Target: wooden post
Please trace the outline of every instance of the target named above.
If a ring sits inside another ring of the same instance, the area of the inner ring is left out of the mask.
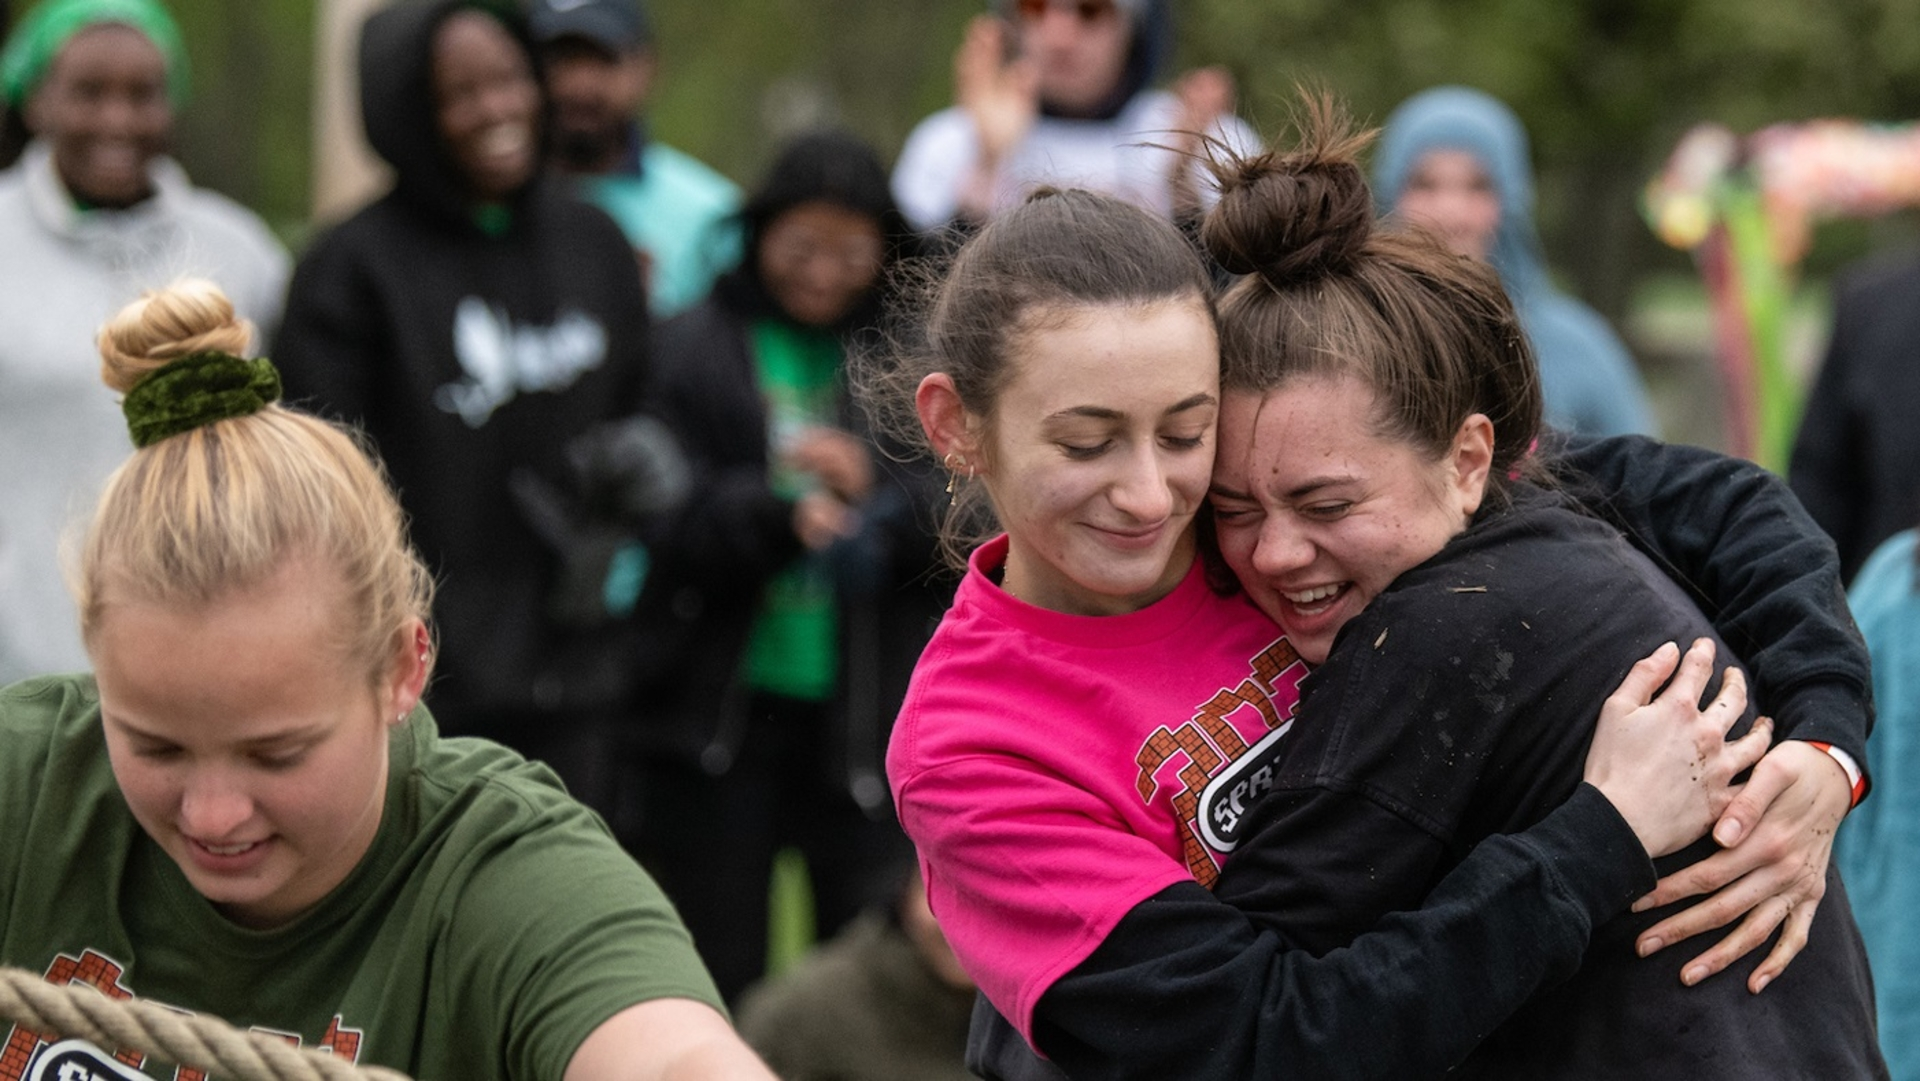
[[[313,216],[316,224],[328,224],[344,218],[384,191],[390,180],[390,172],[367,145],[360,112],[357,54],[360,29],[368,15],[387,0],[319,0],[316,7],[315,91],[314,95]]]

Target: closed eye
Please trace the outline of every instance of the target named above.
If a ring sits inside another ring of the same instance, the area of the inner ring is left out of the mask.
[[[307,747],[295,750],[270,753],[256,753],[253,757],[255,762],[264,769],[274,772],[289,770],[299,765],[307,756]]]
[[[1235,525],[1247,522],[1258,514],[1257,508],[1248,504],[1224,502],[1216,497],[1211,504],[1213,516],[1217,523],[1225,525]]]

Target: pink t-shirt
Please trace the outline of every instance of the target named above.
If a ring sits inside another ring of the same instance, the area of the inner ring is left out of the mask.
[[[1034,607],[1009,596],[993,582],[1008,552],[1004,535],[977,550],[952,606],[922,656],[889,747],[888,771],[902,823],[918,847],[931,906],[961,961],[990,1000],[1030,1039],[1033,1006],[1050,984],[1085,959],[1132,906],[1187,878],[1211,886],[1229,849],[1244,798],[1265,787],[1260,753],[1289,728],[1306,666],[1272,623],[1242,596],[1220,597],[1209,588],[1197,563],[1170,595],[1136,613],[1102,617],[1068,615]]]

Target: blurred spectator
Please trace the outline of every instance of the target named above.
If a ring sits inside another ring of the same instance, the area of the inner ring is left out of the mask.
[[[1893,1078],[1920,1078],[1920,928],[1913,919],[1920,906],[1920,876],[1913,859],[1920,850],[1920,572],[1920,534],[1910,528],[1889,539],[1872,554],[1849,589],[1848,599],[1871,653],[1876,726],[1867,746],[1866,771],[1874,780],[1874,795],[1851,812],[1836,837],[1835,856],[1872,966],[1881,1046]]]
[[[532,0],[529,23],[543,59],[553,125],[552,160],[559,169],[581,180],[585,194],[617,220],[641,257],[655,318],[665,319],[703,298],[717,276],[737,259],[737,237],[723,225],[738,208],[741,194],[733,183],[691,156],[650,138],[642,116],[657,70],[653,36],[640,0]]]
[[[790,970],[749,989],[736,1012],[740,1034],[784,1081],[972,1081],[963,1059],[975,989],[944,938],[927,903],[924,885],[915,867],[892,899],[863,913],[838,936],[814,950]]]
[[[569,483],[568,442],[597,424],[635,412],[642,400],[647,318],[638,269],[626,240],[607,216],[546,182],[541,175],[541,98],[530,41],[500,6],[461,0],[404,0],[369,17],[360,40],[361,103],[370,143],[395,170],[393,190],[320,238],[300,260],[276,351],[288,395],[362,426],[377,444],[409,514],[415,542],[439,578],[440,675],[428,696],[445,732],[492,737],[553,765],[577,797],[612,818],[616,759],[607,748],[628,700],[621,638],[591,618],[563,622],[552,609],[566,554],[523,513],[513,494],[517,477],[557,490]]]
[[[1802,417],[1789,463],[1789,483],[1806,508],[1837,544],[1843,575],[1850,580],[1871,552],[1890,536],[1920,520],[1920,372],[1920,303],[1920,255],[1908,253],[1847,269],[1835,283],[1833,328],[1827,350]]]
[[[1458,253],[1490,262],[1498,272],[1536,349],[1549,424],[1566,431],[1600,435],[1654,432],[1654,421],[1641,377],[1625,345],[1597,312],[1552,285],[1533,220],[1534,184],[1527,137],[1517,117],[1503,103],[1477,90],[1451,86],[1429,89],[1405,101],[1388,117],[1375,162],[1374,190],[1383,214],[1395,214],[1434,230]]]
[[[161,287],[186,274],[219,282],[241,315],[266,332],[277,322],[289,267],[286,253],[259,218],[221,195],[195,187],[164,151],[187,87],[186,61],[175,21],[155,0],[48,0],[26,14],[0,53],[0,89],[34,135],[16,164],[0,176],[0,372],[0,583],[0,684],[35,673],[88,668],[58,562],[60,535],[74,514],[93,504],[101,483],[129,452],[124,420],[114,402],[100,393],[95,334],[103,323],[143,289]]]
[[[1209,199],[1196,157],[1200,133],[1211,133],[1237,148],[1254,147],[1258,137],[1234,115],[1234,87],[1223,68],[1203,68],[1180,77],[1172,93],[1150,89],[1173,46],[1169,0],[995,0],[995,12],[973,19],[955,59],[955,105],[922,121],[908,137],[892,178],[893,194],[913,227],[926,231],[956,220],[975,223],[1019,201],[1038,185],[1077,186],[1112,194],[1164,215],[1187,218]]]
[[[796,846],[807,861],[820,937],[831,935],[873,899],[907,844],[892,815],[881,758],[911,670],[950,594],[928,581],[935,559],[928,505],[939,489],[870,447],[848,395],[845,354],[876,320],[889,264],[908,239],[872,150],[851,136],[814,133],[786,145],[742,213],[748,256],[702,303],[657,330],[653,406],[679,436],[693,465],[692,496],[659,545],[641,616],[674,629],[672,658],[648,663],[666,677],[648,698],[651,743],[641,855],[681,911],[723,994],[730,999],[765,971],[770,867],[779,849]]]

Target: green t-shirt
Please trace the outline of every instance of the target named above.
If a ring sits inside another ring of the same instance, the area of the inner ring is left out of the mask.
[[[832,697],[838,676],[837,617],[832,579],[822,560],[809,556],[801,559],[768,581],[746,653],[749,685],[796,698],[819,701]],[[751,325],[751,340],[762,393],[768,408],[771,448],[770,479],[774,492],[791,499],[806,493],[814,481],[809,475],[780,466],[781,450],[805,428],[834,425],[843,353],[839,340],[831,333],[797,327],[783,321],[763,319]]]
[[[42,972],[57,983],[81,980],[243,1026],[297,1036],[303,1046],[327,1046],[351,1060],[396,1068],[425,1081],[558,1078],[587,1034],[629,1005],[660,998],[688,998],[719,1006],[718,997],[678,918],[650,878],[618,848],[596,816],[565,795],[548,769],[483,740],[441,739],[424,708],[393,732],[384,818],[372,848],[345,882],[295,922],[269,931],[246,930],[223,917],[134,822],[112,776],[90,676],[31,679],[0,691],[0,965]],[[0,1054],[0,1081],[24,1076],[37,1039],[16,1029]],[[148,1063],[145,1072],[163,1080],[171,1067]]]

